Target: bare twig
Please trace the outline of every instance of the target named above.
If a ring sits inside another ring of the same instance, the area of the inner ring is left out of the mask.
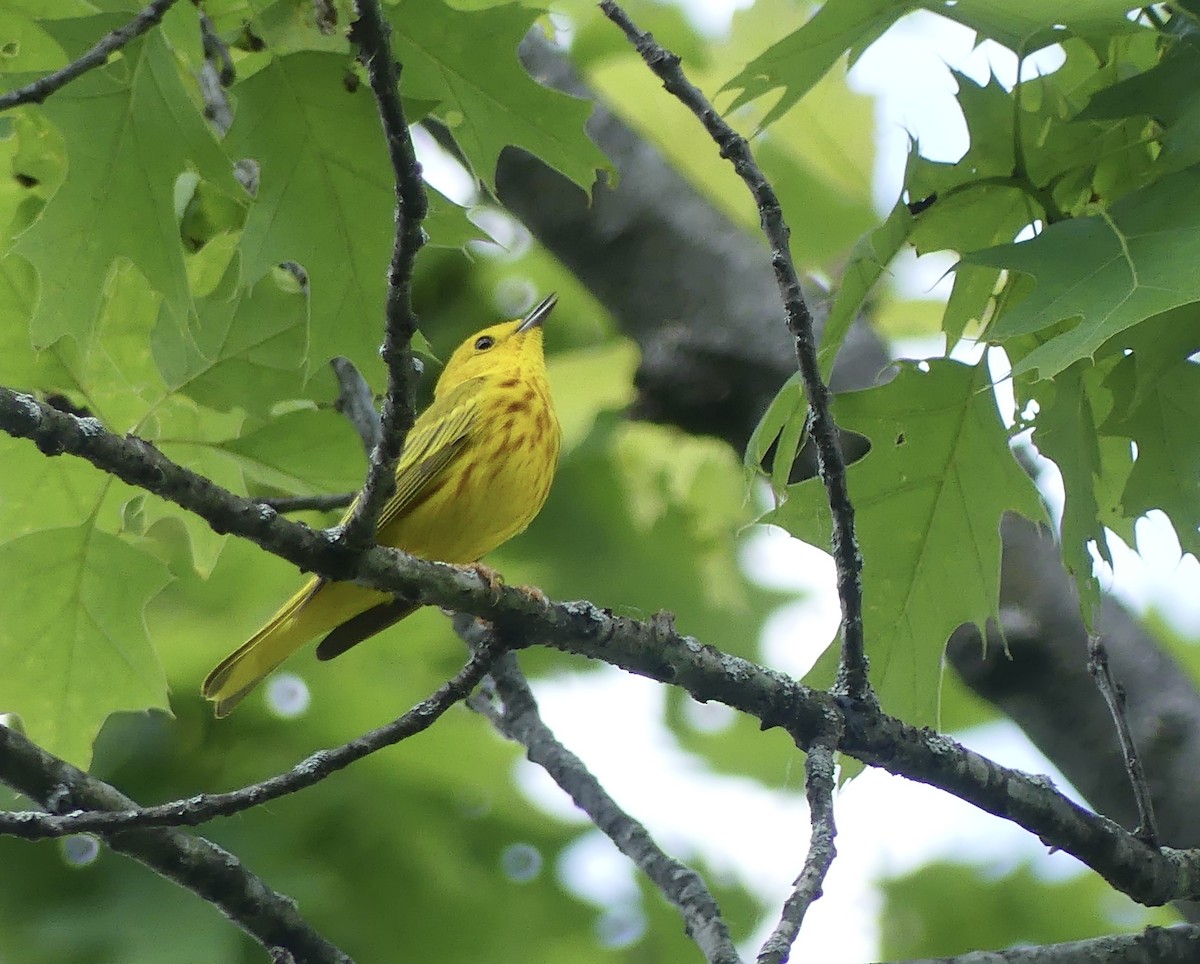
[[[225,90],[235,82],[236,74],[229,48],[219,36],[210,18],[201,10],[199,15],[204,61],[200,71],[199,84],[206,116],[220,135],[225,136],[234,121],[232,108]]]
[[[862,622],[862,560],[855,534],[854,509],[848,493],[846,466],[830,404],[831,394],[820,373],[813,324],[790,253],[788,228],[776,193],[755,162],[746,140],[726,124],[701,91],[689,82],[681,69],[679,57],[658,45],[650,34],[640,32],[620,6],[611,0],[601,0],[600,9],[622,30],[650,69],[662,80],[664,87],[696,115],[720,149],[721,156],[729,160],[753,196],[772,254],[772,264],[783,302],[809,404],[808,428],[817,450],[819,472],[826,488],[833,521],[832,552],[837,572],[837,589],[842,611],[842,650],[837,689],[851,698],[873,702],[875,698],[869,681]]]
[[[359,549],[371,545],[377,519],[395,488],[394,467],[414,421],[414,369],[411,340],[418,326],[411,304],[411,276],[416,255],[426,240],[421,225],[427,211],[427,198],[399,92],[399,66],[393,57],[389,39],[390,29],[377,0],[356,0],[358,15],[350,30],[351,42],[357,46],[376,100],[395,177],[396,231],[388,274],[385,335],[381,353],[388,370],[388,386],[382,412],[380,442],[374,447],[363,492],[340,537],[351,548]]]
[[[109,33],[83,55],[59,70],[25,86],[0,95],[0,111],[16,106],[29,103],[41,103],[52,94],[73,80],[90,70],[103,65],[111,54],[125,46],[157,25],[177,0],[154,0],[135,17],[123,27]]]
[[[497,660],[490,672],[498,705],[477,694],[467,704],[490,720],[502,734],[525,747],[529,759],[543,768],[604,834],[652,880],[683,918],[687,932],[711,964],[740,964],[741,960],[734,947],[718,905],[698,873],[665,853],[640,823],[620,808],[578,757],[562,745],[541,718],[535,699],[513,653],[506,653]],[[472,617],[460,615],[455,618],[455,628],[472,649],[493,644],[496,633]]]
[[[784,964],[792,952],[792,948],[809,909],[818,897],[836,853],[832,839],[838,831],[833,820],[834,762],[833,741],[819,741],[812,744],[804,761],[805,782],[809,800],[809,818],[812,822],[812,835],[809,841],[809,854],[787,900],[775,928],[758,953],[757,964]]]
[[[828,732],[830,716],[845,718],[838,750],[865,763],[944,790],[985,811],[1019,824],[1051,846],[1071,853],[1128,896],[1150,905],[1200,896],[1200,853],[1165,847],[1154,849],[1110,820],[1087,811],[1057,791],[1048,780],[1003,767],[941,735],[909,726],[874,707],[815,691],[787,677],[684,636],[659,619],[639,620],[614,615],[588,602],[544,604],[513,587],[493,587],[475,571],[419,559],[383,546],[356,552],[249,499],[241,498],[171,461],[142,439],[112,435],[95,419],[64,413],[31,397],[0,386],[0,431],[32,440],[48,455],[71,453],[124,480],[197,514],[220,532],[232,532],[305,569],[431,604],[497,621],[529,644],[545,645],[606,662],[642,676],[679,686],[701,701],[716,700],[758,718],[765,728],[781,726],[802,749]]]
[[[834,842],[836,831],[833,808],[834,776],[834,740],[821,740],[813,743],[809,748],[805,763],[806,777],[806,790],[810,813],[811,831],[809,851],[801,873],[794,882],[794,890],[783,906],[780,922],[763,946],[756,960],[757,964],[783,964],[787,961],[808,909],[822,894],[824,880],[836,854]]]
[[[300,915],[294,900],[269,888],[265,882],[245,868],[234,855],[204,839],[177,830],[158,828],[128,830],[105,837],[112,849],[137,860],[215,906],[270,951],[281,948],[295,960],[320,964],[349,964],[350,958],[315,931]],[[137,803],[113,788],[38,747],[16,731],[0,725],[0,781],[52,811],[135,811]]]
[[[369,385],[356,366],[347,358],[336,356],[330,362],[339,386],[339,394],[334,408],[347,418],[358,434],[368,455],[372,453],[382,438],[380,417],[375,408],[375,400]]]
[[[1126,716],[1124,690],[1114,679],[1110,670],[1107,650],[1098,634],[1090,633],[1088,644],[1088,670],[1107,704],[1115,726],[1124,757],[1125,766],[1132,788],[1139,817],[1139,824],[1133,833],[1151,846],[1157,846],[1158,834],[1151,794],[1142,765]]]
[[[332,774],[381,749],[396,744],[428,728],[450,707],[466,697],[482,678],[503,649],[492,639],[475,648],[464,667],[432,695],[396,720],[336,748],[316,752],[286,772],[232,792],[200,795],[155,806],[138,808],[132,803],[114,812],[97,812],[88,808],[69,813],[47,814],[31,811],[0,814],[0,833],[31,839],[85,832],[108,834],[129,828],[195,826],[219,816],[228,816],[316,784]],[[0,726],[0,740],[9,732]]]
[[[260,504],[281,513],[312,510],[325,511],[347,507],[351,504],[356,492],[321,494],[306,496],[287,496],[271,498],[263,498],[256,500]]]

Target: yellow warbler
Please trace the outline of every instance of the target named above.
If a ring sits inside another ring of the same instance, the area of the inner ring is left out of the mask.
[[[432,404],[416,419],[395,470],[396,490],[380,516],[375,536],[379,544],[400,548],[419,557],[458,564],[472,563],[526,528],[546,501],[557,463],[561,436],[546,377],[541,326],[558,300],[551,294],[522,319],[490,326],[467,339],[451,356],[436,386]],[[408,600],[348,583],[313,577],[253,636],[212,671],[203,684],[203,695],[215,703],[216,716],[225,716],[271,671],[311,638],[328,633],[317,649],[318,658],[329,659],[410,614],[418,607]]]

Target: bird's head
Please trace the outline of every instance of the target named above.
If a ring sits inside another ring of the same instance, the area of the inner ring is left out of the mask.
[[[551,294],[534,307],[524,318],[500,323],[481,330],[470,336],[454,351],[444,369],[436,387],[435,396],[440,397],[467,380],[481,376],[506,377],[544,367],[542,325],[557,302],[557,295]]]

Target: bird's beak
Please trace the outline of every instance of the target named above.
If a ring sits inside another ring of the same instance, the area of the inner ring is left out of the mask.
[[[557,293],[551,293],[531,310],[516,330],[516,333],[524,333],[534,328],[542,325],[557,303]]]

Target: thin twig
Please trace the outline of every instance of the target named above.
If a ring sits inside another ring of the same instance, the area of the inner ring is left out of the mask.
[[[1107,651],[1099,635],[1091,633],[1088,642],[1088,670],[1104,698],[1114,722],[1124,758],[1125,767],[1131,784],[1139,817],[1139,826],[1132,832],[1151,846],[1157,846],[1158,834],[1151,793],[1125,713],[1125,694],[1123,689],[1114,679],[1110,670]]]
[[[315,931],[300,915],[294,900],[275,891],[241,864],[236,856],[202,838],[173,829],[149,828],[112,833],[105,838],[111,848],[140,862],[218,908],[271,952],[280,947],[295,960],[320,964],[349,964],[350,958]],[[52,811],[129,811],[138,805],[116,789],[43,750],[16,731],[0,725],[0,781]]]
[[[830,715],[845,717],[839,750],[867,764],[942,789],[987,812],[1021,825],[1049,846],[1071,853],[1124,893],[1147,905],[1200,897],[1200,853],[1167,847],[1153,848],[1112,821],[1088,811],[1063,795],[1046,779],[1003,767],[939,734],[913,727],[869,705],[851,702],[804,686],[795,680],[682,635],[662,619],[640,620],[619,616],[586,601],[545,604],[516,588],[490,585],[477,571],[423,560],[384,546],[357,552],[252,500],[239,497],[169,459],[142,438],[113,435],[97,419],[64,413],[31,396],[0,386],[0,431],[33,441],[46,455],[72,454],[123,480],[198,515],[219,532],[235,534],[300,567],[332,579],[357,581],[362,586],[498,621],[528,644],[544,645],[597,660],[687,690],[696,700],[721,702],[757,718],[765,728],[782,727],[801,749],[828,732]]]
[[[233,124],[234,114],[225,90],[236,81],[236,73],[228,46],[219,36],[210,18],[201,10],[199,16],[204,61],[199,76],[199,85],[204,107],[204,114],[222,138]]]
[[[326,511],[348,507],[352,502],[356,493],[348,492],[344,493],[321,494],[306,496],[288,496],[257,499],[258,503],[281,513],[311,510]]]
[[[73,80],[90,70],[105,64],[109,56],[149,30],[161,21],[166,12],[173,6],[176,0],[154,0],[126,25],[109,33],[80,57],[60,69],[25,86],[0,95],[0,112],[15,106],[30,103],[41,103],[49,96]]]
[[[448,708],[468,696],[503,650],[496,641],[486,641],[471,652],[471,657],[460,671],[428,698],[394,721],[338,747],[314,753],[288,771],[252,785],[227,793],[205,794],[160,805],[137,808],[132,802],[114,812],[98,812],[88,808],[69,813],[46,814],[34,811],[0,813],[0,833],[32,839],[86,832],[109,834],[131,828],[195,826],[219,816],[228,816],[313,785],[372,753],[402,741],[430,727]],[[0,753],[5,736],[12,732],[0,727]]]
[[[382,14],[378,0],[355,0],[359,16],[351,26],[350,39],[357,46],[376,100],[395,177],[396,230],[387,283],[385,336],[381,353],[388,371],[388,385],[382,413],[380,441],[374,448],[362,494],[340,537],[348,547],[359,549],[371,545],[376,522],[395,488],[394,468],[414,419],[414,369],[411,340],[418,326],[411,304],[411,279],[415,257],[426,239],[421,225],[429,206],[399,92],[400,69],[391,52],[390,26]]]
[[[497,660],[490,671],[499,706],[476,694],[467,704],[490,720],[500,733],[525,747],[529,760],[542,767],[604,834],[647,875],[682,916],[687,932],[711,964],[741,964],[717,903],[698,873],[663,852],[643,825],[620,808],[583,762],[560,743],[540,716],[537,703],[513,653],[506,653]],[[492,644],[497,634],[472,617],[459,615],[455,619],[455,628],[472,649]]]
[[[334,406],[336,410],[347,418],[359,436],[369,457],[382,438],[380,417],[375,408],[375,400],[369,385],[354,363],[343,356],[335,356],[330,362],[339,386],[339,394]]]
[[[750,190],[772,253],[772,264],[783,302],[809,404],[808,429],[814,441],[821,478],[826,488],[833,522],[832,551],[837,573],[837,588],[842,614],[842,652],[836,691],[857,700],[875,702],[869,679],[862,620],[862,560],[855,534],[854,509],[848,493],[846,465],[832,413],[830,392],[820,373],[813,323],[790,253],[788,228],[776,193],[759,168],[745,139],[726,124],[701,91],[689,82],[681,69],[679,57],[658,45],[650,34],[641,32],[617,3],[603,0],[599,7],[625,34],[650,69],[662,80],[664,87],[694,113]]]
[[[780,922],[763,946],[757,958],[757,964],[783,964],[787,961],[808,909],[822,894],[824,880],[836,854],[834,842],[836,831],[833,808],[835,739],[815,741],[809,748],[805,763],[807,796],[811,823],[810,845],[803,869],[794,883],[794,890],[783,906]]]

